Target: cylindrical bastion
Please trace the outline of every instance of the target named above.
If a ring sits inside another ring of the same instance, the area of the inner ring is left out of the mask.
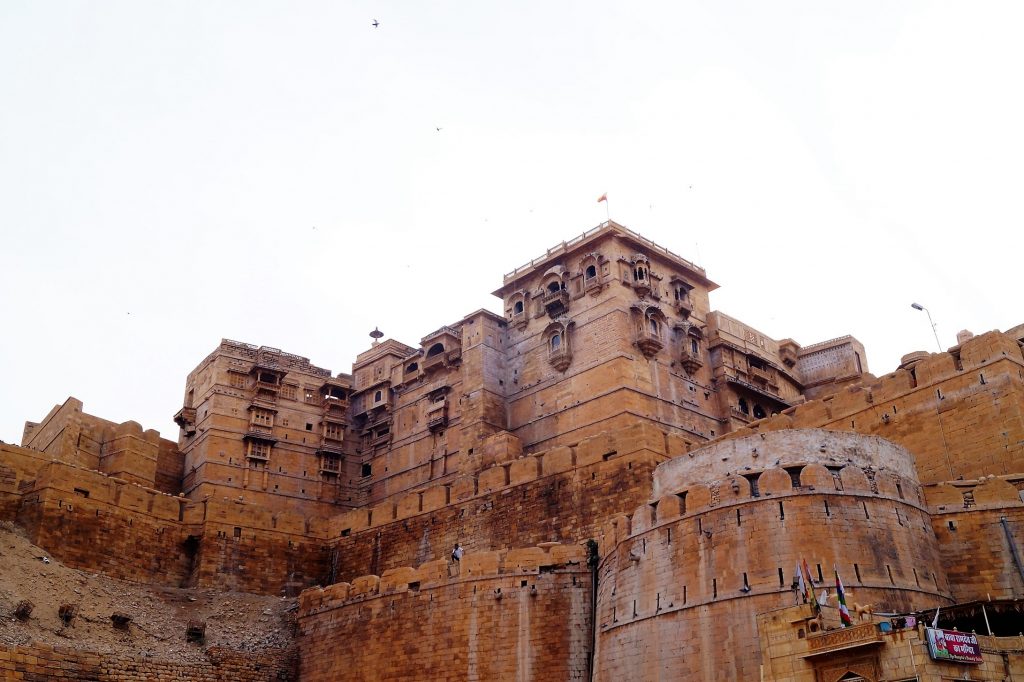
[[[605,528],[598,579],[596,679],[758,679],[761,656],[755,614],[801,602],[794,583],[797,562],[806,561],[817,591],[835,592],[834,566],[842,578],[850,607],[871,605],[876,612],[903,612],[949,602],[949,588],[910,452],[880,437],[814,429],[775,431],[709,445],[659,465],[654,476],[653,499],[630,515],[613,518]]]

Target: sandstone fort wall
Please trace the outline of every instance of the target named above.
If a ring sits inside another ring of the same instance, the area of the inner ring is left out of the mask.
[[[184,663],[92,653],[69,647],[51,647],[40,643],[27,646],[0,647],[0,672],[6,680],[24,680],[28,682],[48,682],[52,680],[65,680],[69,682],[140,682],[144,681],[205,682],[220,682],[225,679],[240,682],[266,682],[298,679],[295,673],[295,651],[266,649],[256,653],[240,652],[214,647],[207,652],[208,662]]]
[[[821,428],[877,435],[904,446],[913,453],[919,478],[924,484],[991,474],[1004,475],[1024,471],[1024,358],[1018,341],[1013,335],[991,332],[969,339],[951,353],[932,354],[882,378],[870,386],[853,386],[822,400],[813,400],[729,434],[728,438],[787,428]]]
[[[429,487],[368,509],[354,510],[329,520],[334,578],[344,580],[362,574],[447,557],[457,541],[470,551],[490,550],[548,541],[571,541],[596,535],[603,519],[621,509],[628,509],[649,498],[652,472],[661,461],[686,449],[679,436],[666,435],[649,424],[639,423],[632,427],[583,440],[574,447],[559,447],[540,453],[508,459],[520,453],[515,437],[487,439],[481,453],[474,454],[484,466],[479,474],[460,477],[448,485]]]
[[[457,565],[441,559],[414,568],[404,567],[305,592],[300,597],[301,680],[312,682],[331,680],[582,680],[588,677],[591,646],[591,582],[584,547],[546,543],[542,546],[499,552],[466,553]]]
[[[793,587],[797,562],[806,559],[817,590],[834,588],[833,565],[840,571],[852,600],[894,611],[950,602],[950,586],[941,561],[939,545],[909,465],[910,454],[891,444],[873,466],[834,465],[830,449],[860,439],[860,460],[868,460],[879,440],[842,433],[821,452],[817,445],[826,432],[778,433],[708,446],[660,466],[661,498],[609,523],[599,542],[604,556],[599,573],[597,679],[757,679],[760,654],[755,623],[748,615],[792,604],[798,598]],[[707,462],[708,475],[729,474],[722,479],[676,487],[670,484],[681,459],[684,464]],[[758,460],[758,452],[790,452],[765,469],[753,470]],[[900,451],[906,461],[900,466],[887,466]],[[715,468],[734,467],[734,472],[715,472]],[[817,444],[808,453],[806,443]],[[738,454],[744,444],[746,456]]]

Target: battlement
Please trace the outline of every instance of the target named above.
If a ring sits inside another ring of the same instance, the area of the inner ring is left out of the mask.
[[[1024,473],[999,477],[992,475],[977,480],[958,480],[929,485],[924,488],[924,492],[930,512],[934,514],[950,513],[975,510],[980,511],[1009,508],[1024,508]]]
[[[388,499],[374,507],[354,509],[329,520],[329,537],[340,537],[436,511],[446,506],[467,501],[548,477],[616,459],[642,451],[661,459],[686,452],[688,446],[682,436],[664,433],[649,423],[640,422],[627,428],[606,432],[584,439],[574,446],[562,446],[536,453],[523,454],[518,439],[507,433],[495,434],[484,441],[478,461],[485,466],[478,473],[461,476],[449,483],[428,487]]]
[[[1009,474],[1024,469],[1024,355],[1016,335],[994,331],[970,338],[946,353],[911,354],[901,368],[869,383],[850,386],[832,395],[800,404],[720,437],[716,442],[784,429],[818,428],[878,435],[908,448],[916,457],[915,465],[921,482],[933,483],[965,477]]]
[[[457,564],[445,559],[428,562],[416,567],[398,567],[387,570],[379,576],[373,575],[360,576],[351,581],[304,590],[299,597],[299,618],[355,602],[410,591],[415,593],[456,583],[499,577],[534,575],[560,569],[566,569],[579,572],[586,570],[587,551],[582,545],[566,545],[550,542],[531,547],[498,551],[466,553]]]

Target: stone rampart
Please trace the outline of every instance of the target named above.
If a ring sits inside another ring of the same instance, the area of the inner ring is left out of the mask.
[[[326,525],[321,519],[309,519],[285,512],[273,513],[242,502],[211,498],[195,502],[166,494],[97,472],[58,462],[46,462],[29,478],[20,481],[17,520],[26,530],[30,540],[70,566],[136,582],[184,586],[214,587],[267,594],[296,594],[303,587],[323,581],[327,573]],[[18,461],[5,452],[5,462]]]
[[[686,452],[681,437],[666,434],[645,422],[635,426],[585,439],[572,447],[565,446],[509,460],[487,453],[496,463],[474,475],[460,477],[448,485],[429,487],[368,508],[354,510],[329,520],[335,579],[344,580],[363,574],[447,557],[456,542],[475,552],[542,542],[591,537],[600,529],[602,520],[619,511],[633,508],[650,497],[651,477],[656,466],[672,455]]]
[[[926,483],[990,475],[1004,475],[1024,471],[1024,359],[1019,341],[1014,335],[991,332],[971,338],[950,352],[927,355],[908,361],[904,367],[868,385],[852,386],[826,398],[797,405],[776,416],[753,423],[723,438],[727,439],[782,429],[819,428],[877,435],[904,446],[914,454],[918,479]]]
[[[692,469],[689,483],[670,474],[681,469],[676,459],[658,468],[659,498],[607,523],[598,540],[603,556],[598,579],[597,679],[758,679],[760,650],[752,614],[793,604],[799,598],[794,587],[796,562],[806,560],[816,589],[834,591],[833,566],[839,570],[852,602],[874,605],[876,609],[909,610],[949,602],[950,590],[931,523],[905,450],[887,444],[877,462],[871,456],[878,439],[846,434],[841,441],[861,440],[859,463],[834,464],[818,446],[822,431],[802,439],[798,433],[783,432],[706,446],[678,459],[709,463]],[[757,442],[777,455],[757,470],[750,450],[740,446]]]
[[[207,661],[201,663],[162,661],[147,657],[118,656],[95,653],[67,647],[52,647],[41,644],[8,647],[0,646],[0,671],[4,679],[37,682],[64,680],[71,682],[138,682],[143,680],[161,682],[218,682],[225,680],[244,682],[266,682],[297,679],[296,672],[295,650],[264,649],[257,653],[236,651],[212,646],[207,652]]]
[[[955,598],[959,601],[1024,598],[1024,567],[1015,562],[1014,553],[1024,557],[1024,503],[1022,497],[1024,486],[1024,474],[1006,477],[988,477],[978,480],[949,482],[925,487],[933,529],[941,547],[941,558]]]
[[[562,680],[587,679],[591,646],[591,575],[584,546],[545,543],[540,546],[496,552],[466,553],[460,562],[434,561],[415,567],[396,567],[379,575],[360,576],[348,582],[302,592],[299,612],[301,679],[307,682],[326,680],[383,680],[406,679],[441,680]]]

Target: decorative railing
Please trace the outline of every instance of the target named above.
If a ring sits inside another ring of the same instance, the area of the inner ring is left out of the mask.
[[[850,648],[881,643],[882,639],[881,634],[876,624],[872,622],[839,629],[827,631],[820,634],[809,635],[806,640],[808,647],[808,655],[817,655]]]

